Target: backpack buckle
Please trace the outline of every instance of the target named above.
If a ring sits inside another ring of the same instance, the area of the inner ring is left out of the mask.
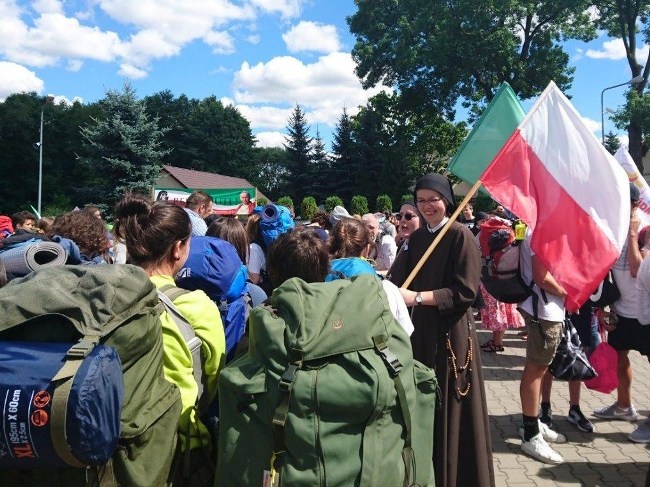
[[[378,352],[384,361],[389,373],[390,377],[395,377],[399,374],[403,367],[401,363],[395,354],[390,350],[385,342],[383,337],[379,336],[377,337],[373,337],[373,341]]]
[[[290,364],[281,377],[278,385],[278,389],[283,392],[290,392],[292,388],[296,378],[297,371],[299,370],[299,366],[295,364]]]
[[[92,338],[84,337],[76,343],[67,351],[66,356],[72,358],[83,358],[87,356],[99,342],[99,338],[97,337]]]

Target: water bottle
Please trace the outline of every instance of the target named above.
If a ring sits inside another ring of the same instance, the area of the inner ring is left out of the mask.
[[[526,225],[523,221],[519,220],[518,220],[514,226],[515,238],[515,240],[519,241],[523,241],[525,239],[526,229]]]

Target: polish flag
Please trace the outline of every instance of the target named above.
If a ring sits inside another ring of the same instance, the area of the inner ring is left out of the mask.
[[[569,312],[576,311],[597,287],[618,257],[626,240],[630,217],[630,198],[628,177],[620,165],[586,126],[581,117],[555,84],[551,82],[536,103],[487,168],[480,179],[493,198],[524,221],[533,232],[531,247],[552,275],[568,291],[565,306]]]

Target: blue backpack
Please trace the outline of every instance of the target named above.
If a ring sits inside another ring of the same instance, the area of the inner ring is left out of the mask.
[[[216,237],[206,236],[197,236],[191,238],[189,255],[185,264],[176,277],[176,283],[179,287],[191,291],[201,289],[216,303],[219,308],[224,328],[226,343],[227,361],[233,358],[236,347],[244,334],[250,305],[247,282],[247,270],[232,244]]]
[[[341,258],[332,260],[330,266],[330,271],[324,280],[327,282],[333,281],[337,279],[344,279],[353,277],[362,274],[370,274],[379,277],[374,268],[368,261],[362,258],[353,257],[349,258]]]
[[[261,218],[259,223],[261,236],[267,249],[280,235],[296,227],[288,208],[280,205],[270,204],[263,207],[256,207],[254,213],[260,214]]]

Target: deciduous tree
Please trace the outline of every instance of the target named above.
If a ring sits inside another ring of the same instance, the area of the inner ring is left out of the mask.
[[[626,105],[615,117],[618,128],[627,129],[629,140],[629,153],[643,174],[644,139],[650,138],[650,119],[647,110],[650,105],[650,97],[644,93],[650,73],[650,53],[646,55],[646,59],[639,62],[636,54],[650,43],[650,1],[644,0],[604,0],[593,2],[598,12],[596,19],[597,25],[606,30],[610,36],[622,40],[631,74],[631,79],[643,75],[643,81],[634,84],[629,90]]]
[[[551,79],[562,89],[569,88],[574,70],[569,65],[569,57],[560,43],[567,38],[589,40],[596,35],[587,10],[590,3],[583,0],[556,0],[552,2],[535,0],[400,0],[355,0],[357,12],[348,19],[350,30],[357,38],[352,54],[357,64],[356,72],[366,88],[382,83],[397,88],[412,109],[443,111],[452,120],[456,103],[461,98],[474,107],[492,99],[500,82],[507,81],[522,99],[538,95]]]

